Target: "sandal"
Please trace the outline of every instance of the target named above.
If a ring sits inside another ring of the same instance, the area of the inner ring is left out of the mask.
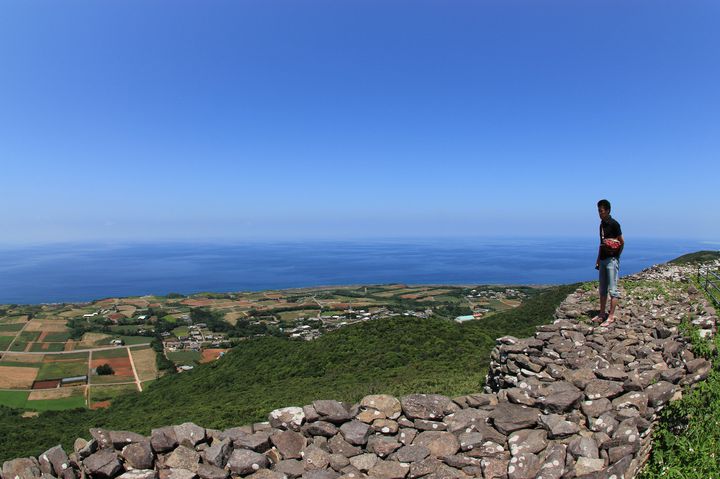
[[[607,313],[599,313],[599,314],[592,318],[591,321],[593,323],[601,323],[605,321],[607,319],[608,315]]]
[[[614,323],[615,323],[615,318],[611,319],[607,319],[599,326],[606,327]]]

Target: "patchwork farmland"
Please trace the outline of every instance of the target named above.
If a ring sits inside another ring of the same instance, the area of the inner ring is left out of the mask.
[[[231,348],[241,347],[245,339],[266,335],[282,336],[292,340],[312,340],[329,331],[354,323],[387,318],[400,315],[421,318],[432,316],[458,320],[481,319],[498,311],[515,307],[540,290],[530,287],[478,286],[427,286],[381,285],[310,288],[244,293],[200,293],[187,296],[175,293],[137,298],[108,298],[88,303],[74,304],[0,305],[0,405],[39,411],[80,407],[106,408],[118,395],[141,392],[163,373],[189,371],[200,364],[218,360]]]

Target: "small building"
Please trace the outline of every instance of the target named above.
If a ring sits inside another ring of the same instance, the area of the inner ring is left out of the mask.
[[[455,318],[455,321],[458,322],[462,322],[469,321],[475,319],[474,315],[462,315],[464,316],[459,316]]]
[[[82,375],[84,376],[79,376],[63,378],[60,381],[60,385],[63,386],[77,384],[83,384],[87,383],[87,375]]]

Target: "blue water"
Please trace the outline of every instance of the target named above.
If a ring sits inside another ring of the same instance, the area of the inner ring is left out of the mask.
[[[64,244],[0,249],[0,303],[26,303],[87,301],[104,297],[212,291],[217,292],[244,291],[325,285],[402,283],[415,284],[556,284],[595,279],[596,239],[448,239],[428,240],[264,242],[224,244],[177,243],[112,245],[94,244]],[[718,247],[697,241],[635,239],[626,247],[621,264],[621,274],[629,274],[689,252]]]

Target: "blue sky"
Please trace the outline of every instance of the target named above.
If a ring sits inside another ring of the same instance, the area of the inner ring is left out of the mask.
[[[0,219],[3,225],[0,243],[113,240],[471,236],[585,236],[597,232],[596,200],[609,197],[627,236],[684,237],[714,241],[720,237],[720,54],[720,4],[712,1],[453,1],[122,1],[11,1],[0,3]]]

